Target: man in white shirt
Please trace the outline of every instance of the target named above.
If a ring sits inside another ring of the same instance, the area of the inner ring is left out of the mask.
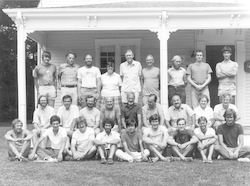
[[[139,94],[141,91],[141,79],[140,79],[142,75],[142,67],[140,62],[134,60],[134,55],[132,51],[131,50],[127,50],[125,54],[126,62],[123,62],[120,66],[120,76],[121,76],[123,81],[121,91],[122,102],[126,104],[128,102],[127,99],[127,94],[130,92],[134,92],[135,94],[135,103],[138,103]]]
[[[101,158],[101,164],[107,164],[105,163],[112,164],[113,164],[113,158],[117,149],[117,145],[121,142],[119,133],[113,130],[112,129],[114,125],[114,121],[108,118],[106,118],[103,123],[104,123],[104,131],[98,134],[95,139],[94,142],[97,147],[99,154]]]
[[[96,108],[94,107],[95,103],[95,98],[96,97],[89,95],[86,99],[87,106],[80,110],[80,116],[82,116],[86,121],[87,126],[91,128],[95,131],[95,135],[98,135],[96,134],[100,133],[100,129],[99,125],[100,119],[100,111]]]
[[[59,126],[60,124],[60,119],[57,115],[53,115],[50,119],[50,123],[52,126],[52,127],[47,129],[42,135],[35,145],[32,152],[29,157],[29,159],[33,160],[35,156],[36,153],[44,162],[59,162],[63,160],[63,157],[65,157],[67,153],[65,148],[67,137],[67,133],[65,129]],[[47,136],[51,143],[51,148],[49,149],[39,147],[39,145]]]
[[[95,96],[96,99],[98,99],[100,95],[101,81],[100,79],[101,77],[100,69],[94,66],[93,65],[93,59],[91,55],[86,55],[85,60],[85,66],[82,67],[78,69],[78,75],[77,73],[78,83],[78,93],[79,99],[82,107],[83,109],[86,105],[86,98],[88,95],[92,95]]]
[[[55,114],[55,112],[54,108],[48,105],[48,99],[45,95],[41,95],[38,100],[38,108],[34,110],[33,119],[34,128],[36,128],[32,131],[33,133],[33,144],[35,144],[42,135],[45,130],[50,127],[50,120],[51,116]],[[41,143],[41,147],[46,147],[47,140],[46,139]]]
[[[94,146],[93,141],[95,137],[94,131],[92,128],[88,127],[84,118],[80,118],[78,124],[78,128],[73,134],[71,144],[71,153],[72,153],[73,159],[78,161],[81,160],[85,160],[89,159],[95,155],[97,148],[96,150],[96,146]]]

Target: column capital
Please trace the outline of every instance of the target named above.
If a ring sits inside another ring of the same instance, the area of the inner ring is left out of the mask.
[[[157,33],[157,36],[160,41],[162,40],[162,29],[150,29],[151,32]],[[171,33],[177,31],[177,29],[166,29],[166,33],[165,31],[167,37],[165,38],[168,40],[170,36]]]
[[[21,12],[17,12],[17,14],[16,18],[14,22],[15,22],[17,28],[19,28],[21,26],[25,27],[26,25],[26,17],[22,16],[22,13]]]

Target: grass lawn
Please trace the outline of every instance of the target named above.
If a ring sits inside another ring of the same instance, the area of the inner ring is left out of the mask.
[[[113,165],[101,165],[98,161],[76,162],[46,163],[38,163],[30,162],[26,163],[22,162],[10,162],[7,157],[6,143],[3,136],[11,128],[5,125],[5,126],[0,127],[0,186],[11,186],[26,185],[30,186],[55,185],[61,186],[72,185],[80,186],[81,185],[91,185],[95,186],[102,185],[106,186],[113,185],[128,185],[132,186],[137,185],[170,185],[192,186],[199,185],[209,185],[213,186],[218,185],[233,186],[250,185],[250,163],[243,163],[235,161],[228,161],[224,160],[217,161],[215,160],[213,164],[204,164],[199,159],[191,163],[185,162],[174,162],[168,163],[162,162],[158,162],[154,164],[150,163],[135,163],[117,162]]]

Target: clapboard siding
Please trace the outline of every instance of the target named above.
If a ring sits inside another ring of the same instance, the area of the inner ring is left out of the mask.
[[[245,101],[246,105],[245,112],[245,125],[250,125],[250,73],[246,73],[245,80]],[[250,29],[246,30],[245,34],[245,38],[246,60],[250,60],[250,30],[248,30]]]
[[[148,54],[152,54],[155,59],[155,66],[160,67],[160,42],[157,36],[157,34],[149,31],[141,30],[143,31],[65,31],[57,32],[51,31],[46,33],[46,40],[47,48],[52,54],[52,58],[51,62],[58,67],[60,64],[65,62],[65,53],[70,50],[76,51],[77,55],[76,63],[83,67],[84,56],[88,54],[95,56],[95,46],[94,39],[104,39],[139,38],[141,39],[141,63],[144,68],[146,66],[145,59]],[[182,30],[171,33],[170,37],[168,41],[168,61],[171,66],[171,60],[173,56],[178,54],[186,57],[183,65],[185,68],[194,61],[191,57],[191,54],[194,49],[195,43],[195,31],[189,30]],[[61,104],[60,95],[60,91],[58,91],[58,96],[56,100],[55,108],[57,109]],[[187,103],[190,104],[190,86],[188,86],[186,92],[187,90]]]

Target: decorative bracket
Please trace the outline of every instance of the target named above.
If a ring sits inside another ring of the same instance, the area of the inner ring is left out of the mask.
[[[234,14],[231,14],[230,17],[230,25],[233,25],[234,19]]]
[[[236,36],[241,36],[243,34],[243,30],[241,29],[236,29]]]
[[[87,16],[87,27],[90,27],[90,16]]]
[[[238,14],[237,17],[237,25],[240,25],[241,18],[241,14]]]
[[[162,15],[159,16],[159,22],[160,26],[166,25],[165,26],[167,27],[168,26],[169,16],[165,10],[164,12],[163,10]]]
[[[17,14],[16,18],[14,22],[15,22],[17,28],[19,28],[22,24],[25,28],[26,26],[26,17],[23,17],[21,12],[17,12]]]
[[[97,25],[98,20],[97,16],[94,16],[94,27],[98,26]]]
[[[217,29],[217,36],[222,36],[223,34],[223,29]]]

